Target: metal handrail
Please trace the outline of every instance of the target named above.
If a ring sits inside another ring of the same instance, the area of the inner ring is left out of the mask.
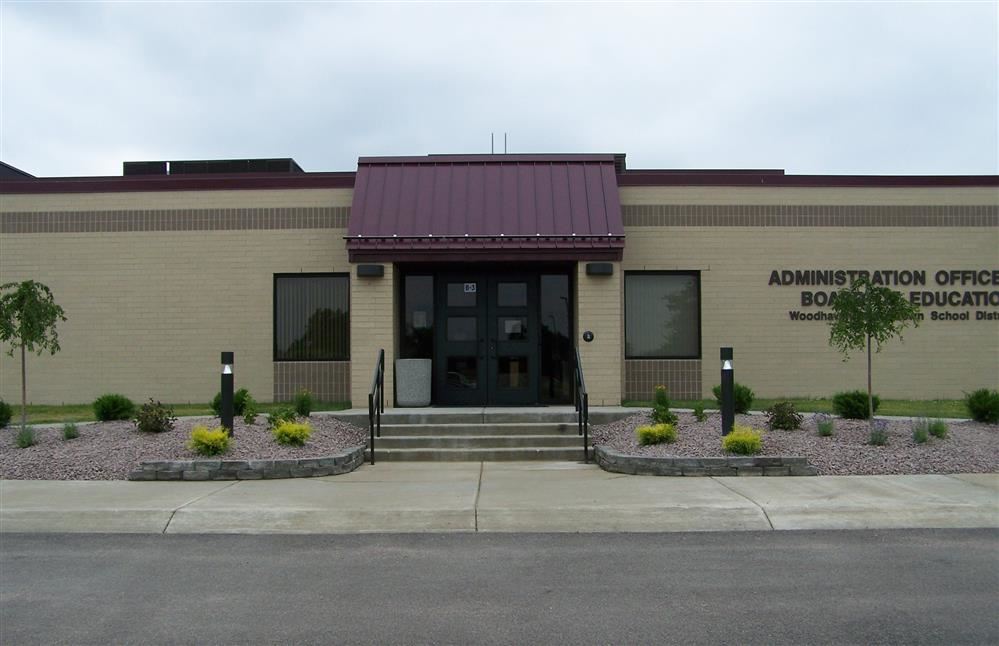
[[[575,408],[577,412],[578,434],[583,437],[584,451],[584,460],[589,463],[588,440],[588,393],[586,388],[578,346],[575,349],[574,392]]]
[[[375,465],[375,436],[380,437],[381,421],[381,416],[384,411],[384,349],[379,349],[371,388],[368,395],[368,405],[370,440],[370,464]]]

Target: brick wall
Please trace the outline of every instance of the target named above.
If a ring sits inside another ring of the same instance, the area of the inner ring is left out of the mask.
[[[577,325],[577,344],[579,348],[591,405],[619,405],[622,397],[623,315],[623,279],[620,263],[614,263],[613,276],[588,276],[585,271],[586,263],[581,261],[577,266],[577,295],[576,299]],[[592,331],[595,339],[587,344],[582,336],[585,331]]]

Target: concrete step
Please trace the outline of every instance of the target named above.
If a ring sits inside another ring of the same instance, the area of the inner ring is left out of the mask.
[[[583,461],[584,455],[582,447],[572,448],[539,447],[533,448],[505,448],[471,449],[448,448],[432,449],[384,449],[376,443],[376,462],[381,461],[439,461],[443,462],[466,461],[524,461],[539,460],[562,461]],[[365,460],[370,459],[370,451],[365,451]]]
[[[438,436],[454,436],[465,435],[470,436],[493,435],[571,435],[577,436],[578,428],[576,423],[545,422],[535,423],[494,423],[486,424],[464,423],[402,424],[381,424],[381,437]]]
[[[382,438],[376,438],[376,450],[405,448],[412,449],[463,448],[472,449],[509,448],[581,448],[583,439],[576,434],[550,435],[528,435],[524,434],[506,435],[481,434],[477,435],[429,435],[407,436],[386,436],[383,429]]]
[[[432,408],[410,409],[388,409],[381,416],[382,425],[415,424],[520,424],[543,423],[576,424],[578,415],[569,407],[533,407],[531,408]],[[602,424],[612,422],[640,411],[640,409],[625,409],[616,407],[606,410],[590,409],[590,424]],[[332,417],[363,427],[368,425],[367,409],[350,409],[352,410],[329,413]]]

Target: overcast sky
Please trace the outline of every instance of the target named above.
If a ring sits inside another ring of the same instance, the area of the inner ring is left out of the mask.
[[[933,174],[999,174],[999,17],[996,2],[886,3],[380,3],[57,3],[0,1],[0,159],[35,175],[120,175],[122,160],[293,157],[309,171],[355,170],[357,156],[489,152],[490,132],[496,132],[497,152],[507,131],[510,152],[625,152],[629,168],[784,168],[790,173]]]

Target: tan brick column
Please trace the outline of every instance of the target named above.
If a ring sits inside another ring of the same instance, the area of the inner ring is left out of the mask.
[[[366,408],[378,350],[385,349],[385,408],[393,407],[394,398],[394,341],[395,319],[393,265],[386,262],[384,276],[376,278],[357,278],[355,265],[351,265],[351,310],[350,314],[351,354],[351,401],[354,408]]]
[[[620,262],[615,262],[612,276],[586,276],[586,263],[580,261],[577,265],[576,342],[579,348],[591,405],[620,405],[623,385],[623,274]],[[589,343],[583,341],[582,334],[588,330],[594,333],[594,340]]]

